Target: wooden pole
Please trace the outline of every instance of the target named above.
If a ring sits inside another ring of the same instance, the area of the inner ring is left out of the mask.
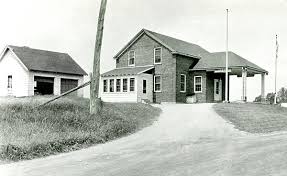
[[[55,97],[56,98],[53,98],[50,100],[36,107],[37,108],[44,106],[58,99],[67,95],[80,89],[86,86],[90,85],[91,81],[89,81],[81,85],[66,92],[60,95]]]
[[[91,81],[90,92],[90,114],[98,115],[100,113],[101,109],[101,101],[99,98],[99,91],[100,71],[100,62],[101,50],[103,34],[104,26],[104,20],[106,8],[107,0],[101,0],[101,4],[100,9],[98,20],[97,32],[96,39],[94,56],[93,67],[93,72]]]

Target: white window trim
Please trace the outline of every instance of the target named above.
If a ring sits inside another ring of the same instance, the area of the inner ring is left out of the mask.
[[[128,66],[130,67],[134,67],[135,66],[136,54],[135,50],[130,50],[128,53]],[[134,52],[134,64],[130,64],[130,52]]]
[[[105,94],[108,93],[109,93],[109,79],[103,79],[103,93],[105,93]],[[106,81],[107,85],[106,84],[107,91],[105,92],[104,89],[104,84],[105,86],[104,82]]]
[[[202,76],[194,76],[194,93],[202,93]],[[201,91],[196,91],[196,78],[201,78],[201,84],[200,82],[201,87]]]
[[[129,79],[127,78],[122,78],[122,93],[128,93],[129,91]],[[127,91],[124,91],[124,79],[128,80],[127,81]]]
[[[115,78],[115,92],[117,93],[121,93],[122,91],[122,79],[120,78]],[[120,91],[117,91],[117,80],[120,80]]]
[[[185,93],[186,93],[186,74],[180,74],[180,92]],[[184,76],[184,91],[181,90],[181,84],[182,84],[181,80],[181,76]]]
[[[116,93],[115,87],[116,89],[115,85],[115,81],[116,79],[115,78],[111,78],[110,80],[109,78],[109,93]],[[110,83],[112,79],[113,81],[113,85],[114,89],[113,87],[113,92],[110,91],[110,85],[111,87]]]
[[[158,92],[157,93],[162,91],[162,76],[160,75],[154,75],[154,92]],[[160,90],[158,90],[156,91],[155,89],[156,85],[155,87],[156,84],[155,79],[156,77],[160,77]]]
[[[162,60],[162,47],[158,47],[154,48],[154,64],[161,64]],[[157,63],[155,61],[155,53],[156,49],[160,49],[161,53],[161,62]]]
[[[136,79],[134,77],[130,77],[132,78],[129,78],[129,92],[136,92]],[[130,90],[131,86],[130,81],[131,83],[131,79],[135,80],[134,81],[134,90],[132,91]]]

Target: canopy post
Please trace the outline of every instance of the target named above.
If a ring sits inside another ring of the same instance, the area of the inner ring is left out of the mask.
[[[242,101],[246,102],[247,100],[247,68],[244,68],[243,66],[242,71],[242,79],[243,83],[242,92]]]
[[[265,102],[265,73],[262,73],[261,76],[261,102]]]

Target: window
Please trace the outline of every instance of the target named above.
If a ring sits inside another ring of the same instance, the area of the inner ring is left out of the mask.
[[[147,90],[146,91],[147,87],[147,81],[145,80],[143,80],[143,93],[146,94]]]
[[[12,88],[12,75],[9,75],[8,78],[8,88]]]
[[[157,75],[155,76],[154,77],[154,91],[157,92],[161,92],[161,76]]]
[[[154,51],[154,63],[156,64],[160,64],[161,63],[162,53],[162,48],[155,48]]]
[[[200,76],[195,76],[194,79],[194,92],[197,93],[201,93],[202,91],[202,77]]]
[[[130,90],[131,92],[135,91],[135,78],[130,78]]]
[[[108,80],[110,81],[110,87],[109,85],[110,89],[110,92],[114,92],[114,79],[112,79]]]
[[[130,66],[134,66],[135,64],[135,51],[130,51],[128,55],[128,65]]]
[[[119,64],[119,58],[116,59],[116,64]]]
[[[216,93],[218,96],[219,92],[219,81],[216,81]]]
[[[123,79],[123,92],[127,92],[127,86],[128,80],[127,79]]]
[[[121,92],[121,79],[117,79],[116,82],[116,92]]]
[[[103,92],[107,92],[108,90],[107,80],[103,80]]]
[[[180,77],[180,92],[186,92],[186,75],[185,74],[181,74]]]

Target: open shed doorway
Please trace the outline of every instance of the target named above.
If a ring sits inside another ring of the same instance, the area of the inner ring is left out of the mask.
[[[34,79],[34,95],[53,95],[54,93],[54,78],[52,77],[45,77],[35,76]]]

